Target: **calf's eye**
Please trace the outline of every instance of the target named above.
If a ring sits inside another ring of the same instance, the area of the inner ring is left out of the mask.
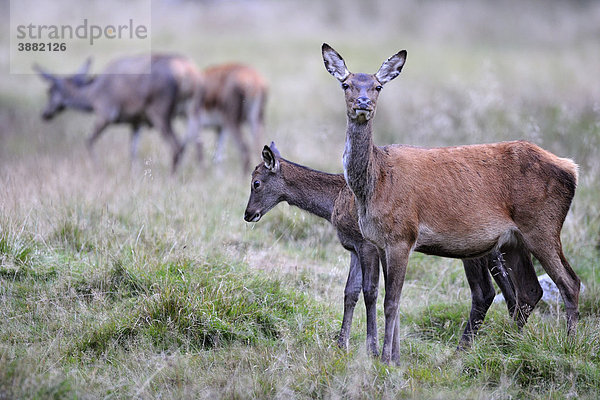
[[[258,189],[260,187],[261,183],[259,180],[257,180],[253,182],[253,187],[254,189]]]

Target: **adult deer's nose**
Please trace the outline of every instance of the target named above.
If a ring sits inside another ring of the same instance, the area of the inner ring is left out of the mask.
[[[358,97],[355,101],[355,109],[361,109],[370,110],[372,107],[372,101],[367,97]]]

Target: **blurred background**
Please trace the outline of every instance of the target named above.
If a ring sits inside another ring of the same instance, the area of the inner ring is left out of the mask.
[[[266,116],[266,139],[280,143],[280,150],[289,158],[323,169],[340,171],[344,137],[345,117],[342,96],[337,83],[324,69],[320,53],[320,43],[327,42],[341,53],[351,71],[375,72],[386,58],[401,49],[408,50],[408,60],[401,77],[386,87],[381,98],[376,123],[376,141],[381,144],[397,142],[431,146],[527,138],[560,155],[575,158],[581,165],[584,180],[598,140],[600,41],[600,4],[594,1],[496,2],[464,1],[282,1],[256,0],[234,1],[192,1],[156,0],[151,3],[151,47],[154,52],[174,52],[189,56],[201,67],[232,61],[247,63],[265,75],[270,87]],[[35,75],[8,75],[8,37],[5,32],[0,38],[0,155],[3,162],[53,152],[69,157],[81,152],[93,120],[91,116],[70,111],[46,125],[38,117],[45,102],[46,83]],[[101,151],[125,159],[128,135],[111,126],[100,141]],[[102,57],[86,52],[70,51],[64,62],[76,69],[89,56]],[[143,134],[143,152],[153,152],[151,142],[158,135],[154,132]],[[103,1],[87,1],[90,14],[103,8]],[[105,66],[96,62],[92,67],[92,73],[99,73]],[[3,12],[1,17],[7,27],[8,12]],[[40,8],[52,8],[51,3],[40,3]],[[3,0],[1,8],[8,9],[10,2]]]

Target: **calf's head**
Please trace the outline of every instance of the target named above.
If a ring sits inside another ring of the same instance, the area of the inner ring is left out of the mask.
[[[272,141],[270,146],[265,145],[262,151],[262,158],[263,162],[256,166],[252,174],[251,187],[250,195],[244,216],[245,221],[250,222],[258,222],[266,213],[283,200],[285,190],[285,186],[281,172],[279,159],[282,157]]]

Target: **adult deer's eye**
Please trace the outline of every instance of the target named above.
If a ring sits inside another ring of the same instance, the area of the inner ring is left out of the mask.
[[[346,83],[342,83],[341,87],[342,87],[343,90],[347,90],[349,87],[350,86]]]
[[[382,90],[383,86],[381,85],[379,85],[375,87],[375,90],[379,91],[378,92]]]
[[[258,180],[255,180],[253,183],[253,187],[255,190],[259,188],[261,184],[262,183]]]

